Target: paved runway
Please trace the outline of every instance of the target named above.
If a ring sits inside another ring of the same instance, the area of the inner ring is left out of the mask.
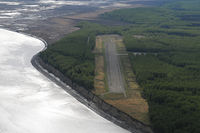
[[[109,90],[110,92],[119,93],[124,93],[125,90],[124,85],[122,73],[120,69],[120,62],[119,58],[117,54],[117,51],[115,42],[114,38],[115,39],[111,34],[110,36],[105,38],[103,41],[104,41],[105,49],[106,64],[107,70],[108,82]]]

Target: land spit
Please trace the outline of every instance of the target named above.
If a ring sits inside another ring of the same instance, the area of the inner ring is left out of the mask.
[[[153,133],[150,127],[135,119],[113,106],[109,104],[93,93],[75,83],[56,69],[50,65],[45,63],[39,56],[39,52],[38,54],[34,55],[31,61],[31,62],[34,67],[48,78],[63,88],[63,89],[74,97],[82,103],[103,117],[110,121],[134,133]],[[45,50],[46,49],[48,44],[42,39],[38,38],[39,39],[45,44],[45,47],[41,52]]]
[[[115,107],[107,103],[103,100],[90,91],[78,85],[65,76],[60,72],[50,65],[43,62],[41,58],[40,58],[38,54],[33,57],[31,62],[35,68],[47,77],[58,85],[60,86],[66,91],[73,96],[78,100],[103,117],[124,128],[132,132],[133,133],[153,133],[150,127],[137,120],[133,118],[127,114],[121,111]],[[68,89],[70,85],[71,89]]]

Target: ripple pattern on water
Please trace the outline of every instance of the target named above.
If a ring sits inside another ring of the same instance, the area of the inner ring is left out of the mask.
[[[0,89],[0,132],[3,133],[127,133],[127,131],[101,117],[83,105],[70,95],[61,88],[38,72],[31,64],[30,61],[33,55],[40,51],[44,46],[43,42],[37,39],[24,35],[18,33],[0,29]]]

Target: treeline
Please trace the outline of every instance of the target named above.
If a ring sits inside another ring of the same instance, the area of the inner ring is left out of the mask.
[[[143,55],[136,55],[130,54],[134,70],[135,71],[138,82],[144,87],[149,89],[170,90],[189,93],[196,95],[200,93],[200,83],[199,85],[200,77],[199,65],[200,61],[199,60],[194,64],[193,65],[193,69],[189,68],[190,64],[186,65],[186,61],[184,66],[170,64],[164,60],[160,59],[161,54],[155,55],[151,54]],[[184,62],[184,56],[181,58],[183,58],[181,64]]]
[[[137,81],[144,89],[143,95],[148,101],[150,109],[149,108],[151,122],[154,128],[155,132],[162,133],[196,133],[200,132],[200,76],[199,65],[200,61],[196,61],[192,60],[189,62],[185,60],[184,56],[179,56],[176,60],[171,56],[164,55],[163,58],[163,53],[156,55],[151,54],[143,55],[136,55],[130,54],[131,59],[134,70],[136,74]],[[190,62],[193,63],[195,69],[190,69],[186,64],[190,65]],[[185,62],[185,66],[179,66],[180,62]],[[173,63],[170,62],[173,61]]]
[[[160,23],[173,20],[174,22],[174,20],[170,18],[172,18],[170,10],[166,10],[165,8],[155,8],[151,7],[147,8],[140,8],[124,9],[116,10],[112,12],[102,14],[101,17],[103,17],[105,19],[111,19],[126,22],[134,24],[150,24],[148,23],[155,24],[160,24]],[[162,15],[165,14],[165,16]]]
[[[190,52],[192,51],[197,53],[200,49],[199,41],[200,43],[199,33],[194,34],[194,36],[190,36],[192,35],[188,33],[190,35],[185,34],[185,35],[176,34],[160,33],[159,31],[151,30],[151,32],[150,33],[149,30],[143,32],[142,36],[145,36],[142,38],[137,38],[132,35],[136,34],[135,32],[130,35],[124,35],[124,42],[128,51],[135,52],[166,52],[175,51]]]
[[[67,35],[67,36],[55,43],[48,46],[48,47],[44,52],[40,53],[40,57],[44,60],[43,61],[51,65],[57,69],[74,82],[84,87],[89,90],[90,90],[94,88],[94,71],[95,67],[93,50],[94,50],[95,45],[96,35],[101,34],[108,34],[112,33],[119,34],[120,28],[115,28],[103,26],[97,24],[85,22],[80,22],[77,26],[81,29],[79,30]]]
[[[94,68],[94,56],[92,52],[93,47],[94,49],[95,43],[95,34],[91,33],[87,30],[86,29],[82,29],[82,30],[74,32],[74,33],[68,35],[68,36],[57,42],[48,46],[47,50],[46,50],[40,54],[40,57],[47,63],[48,63],[53,66],[60,71],[74,82],[75,82],[87,88],[87,89],[91,89],[93,88]]]

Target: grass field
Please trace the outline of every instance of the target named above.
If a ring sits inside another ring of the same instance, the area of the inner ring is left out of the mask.
[[[105,80],[106,80],[105,73],[104,60],[103,47],[103,41],[101,37],[99,36],[97,36],[96,39],[96,43],[94,51],[95,55],[95,71],[94,86],[95,89],[93,91],[95,94],[100,95],[101,95],[107,92]]]

